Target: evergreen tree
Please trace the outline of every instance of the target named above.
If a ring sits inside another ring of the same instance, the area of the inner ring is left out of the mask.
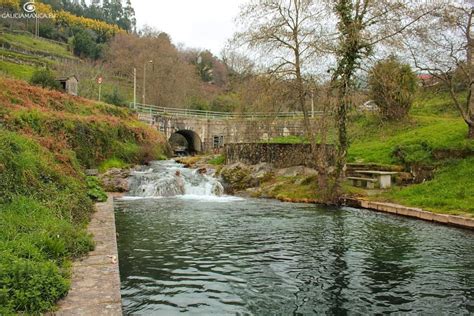
[[[124,22],[126,26],[125,29],[130,32],[135,32],[136,30],[136,22],[135,11],[131,3],[131,0],[126,0],[126,5],[124,9]]]
[[[102,12],[103,18],[105,22],[112,23],[110,18],[111,14],[111,5],[110,0],[103,0],[102,5]]]
[[[111,0],[110,5],[111,10],[110,11],[110,15],[111,23],[119,25],[120,27],[124,27],[123,26],[119,24],[123,21],[124,12],[121,0]]]

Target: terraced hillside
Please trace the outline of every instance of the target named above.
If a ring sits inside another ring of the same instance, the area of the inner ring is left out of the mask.
[[[61,43],[35,37],[29,33],[9,33],[4,30],[0,30],[0,74],[11,77],[24,80],[29,80],[36,68],[41,67],[46,67],[53,68],[56,63],[64,62],[66,60],[77,60],[69,50],[68,45]]]

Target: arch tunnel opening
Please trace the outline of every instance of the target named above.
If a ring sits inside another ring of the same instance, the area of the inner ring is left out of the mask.
[[[202,142],[198,134],[191,130],[179,130],[171,135],[169,142],[173,150],[174,154],[178,156],[189,155],[193,155],[202,152]]]

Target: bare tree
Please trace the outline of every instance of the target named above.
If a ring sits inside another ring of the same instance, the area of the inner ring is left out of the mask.
[[[305,126],[307,136],[311,137],[311,126],[306,105],[306,90],[304,76],[305,67],[314,60],[315,55],[320,49],[323,28],[321,24],[325,8],[316,1],[310,0],[253,0],[241,10],[239,21],[244,26],[244,30],[236,34],[235,41],[246,45],[251,49],[255,49],[263,55],[263,62],[273,76],[293,82],[297,97],[295,102],[304,114]]]
[[[445,4],[429,15],[422,25],[413,32],[416,36],[415,40],[411,37],[404,40],[409,48],[416,67],[421,71],[429,74],[446,85],[454,103],[468,127],[468,138],[474,139],[474,98],[473,94],[474,80],[474,68],[473,51],[474,47],[473,28],[473,22],[474,6],[468,1]],[[465,97],[457,93],[456,86],[460,83],[467,91]]]

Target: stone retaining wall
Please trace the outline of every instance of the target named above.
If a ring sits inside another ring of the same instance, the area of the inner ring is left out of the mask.
[[[276,168],[286,168],[294,166],[299,166],[303,165],[311,168],[315,168],[316,160],[310,144],[285,144],[263,143],[236,143],[234,144],[226,144],[224,147],[224,152],[226,160],[226,164],[231,164],[239,162],[250,165],[255,165],[261,163],[271,163]],[[330,145],[325,145],[333,162],[334,159],[334,147]],[[322,147],[318,146],[319,150]]]

